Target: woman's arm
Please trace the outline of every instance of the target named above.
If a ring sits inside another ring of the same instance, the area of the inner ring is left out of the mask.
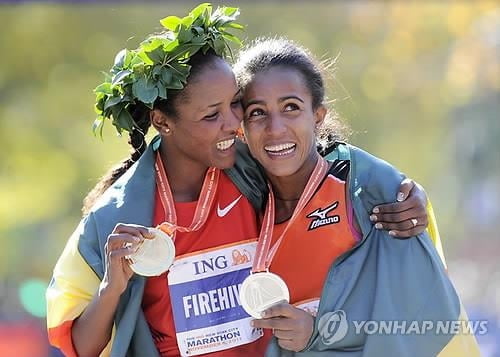
[[[369,219],[375,224],[376,229],[388,230],[390,235],[397,238],[407,238],[415,236],[423,232],[427,227],[429,220],[429,213],[427,209],[427,196],[422,186],[408,178],[402,181],[396,198],[396,202],[375,206]]]
[[[98,356],[108,343],[111,337],[114,316],[119,299],[125,289],[132,274],[125,257],[133,252],[144,238],[150,238],[147,228],[140,226],[118,224],[108,237],[105,249],[105,269],[103,281],[99,281],[96,275],[80,254],[78,248],[78,241],[81,233],[78,229],[69,240],[65,249],[58,261],[54,270],[54,275],[47,292],[47,320],[50,343],[58,348],[67,356]]]

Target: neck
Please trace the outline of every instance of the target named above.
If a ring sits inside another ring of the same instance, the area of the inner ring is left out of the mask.
[[[275,222],[278,223],[290,218],[295,208],[299,201],[300,197],[303,192],[319,158],[319,153],[313,152],[310,157],[298,171],[291,175],[278,177],[269,174],[268,178],[272,186],[276,204],[275,211]]]
[[[162,143],[159,149],[163,165],[167,174],[168,182],[170,186],[172,193],[175,202],[190,202],[198,200],[208,167],[202,165],[198,162],[191,160],[179,157],[178,153],[174,153],[169,150],[168,146]]]

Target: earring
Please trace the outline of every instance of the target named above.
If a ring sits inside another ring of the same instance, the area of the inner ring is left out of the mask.
[[[168,134],[170,133],[170,128],[165,128],[164,131],[167,135]]]

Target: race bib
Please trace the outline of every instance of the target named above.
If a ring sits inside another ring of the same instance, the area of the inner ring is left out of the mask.
[[[239,297],[239,290],[244,279],[249,275],[256,247],[256,240],[251,240],[203,251],[192,253],[176,258],[168,273],[168,281],[178,345],[181,355],[190,356],[214,352],[253,342],[263,335],[263,330],[251,327],[250,322],[252,318],[242,309]]]
[[[320,299],[318,298],[312,298],[310,299],[301,301],[294,304],[294,306],[307,312],[313,316],[316,316],[319,308]]]

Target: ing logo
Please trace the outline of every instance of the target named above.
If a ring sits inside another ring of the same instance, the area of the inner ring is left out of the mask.
[[[338,200],[331,205],[323,209],[319,208],[312,212],[305,217],[313,219],[310,223],[308,231],[328,225],[335,224],[340,222],[340,215],[327,216],[329,212],[337,208],[339,203]]]
[[[251,261],[251,256],[249,252],[245,249],[241,250],[235,249],[232,252],[232,261],[233,259],[232,265],[238,265],[248,263]]]

